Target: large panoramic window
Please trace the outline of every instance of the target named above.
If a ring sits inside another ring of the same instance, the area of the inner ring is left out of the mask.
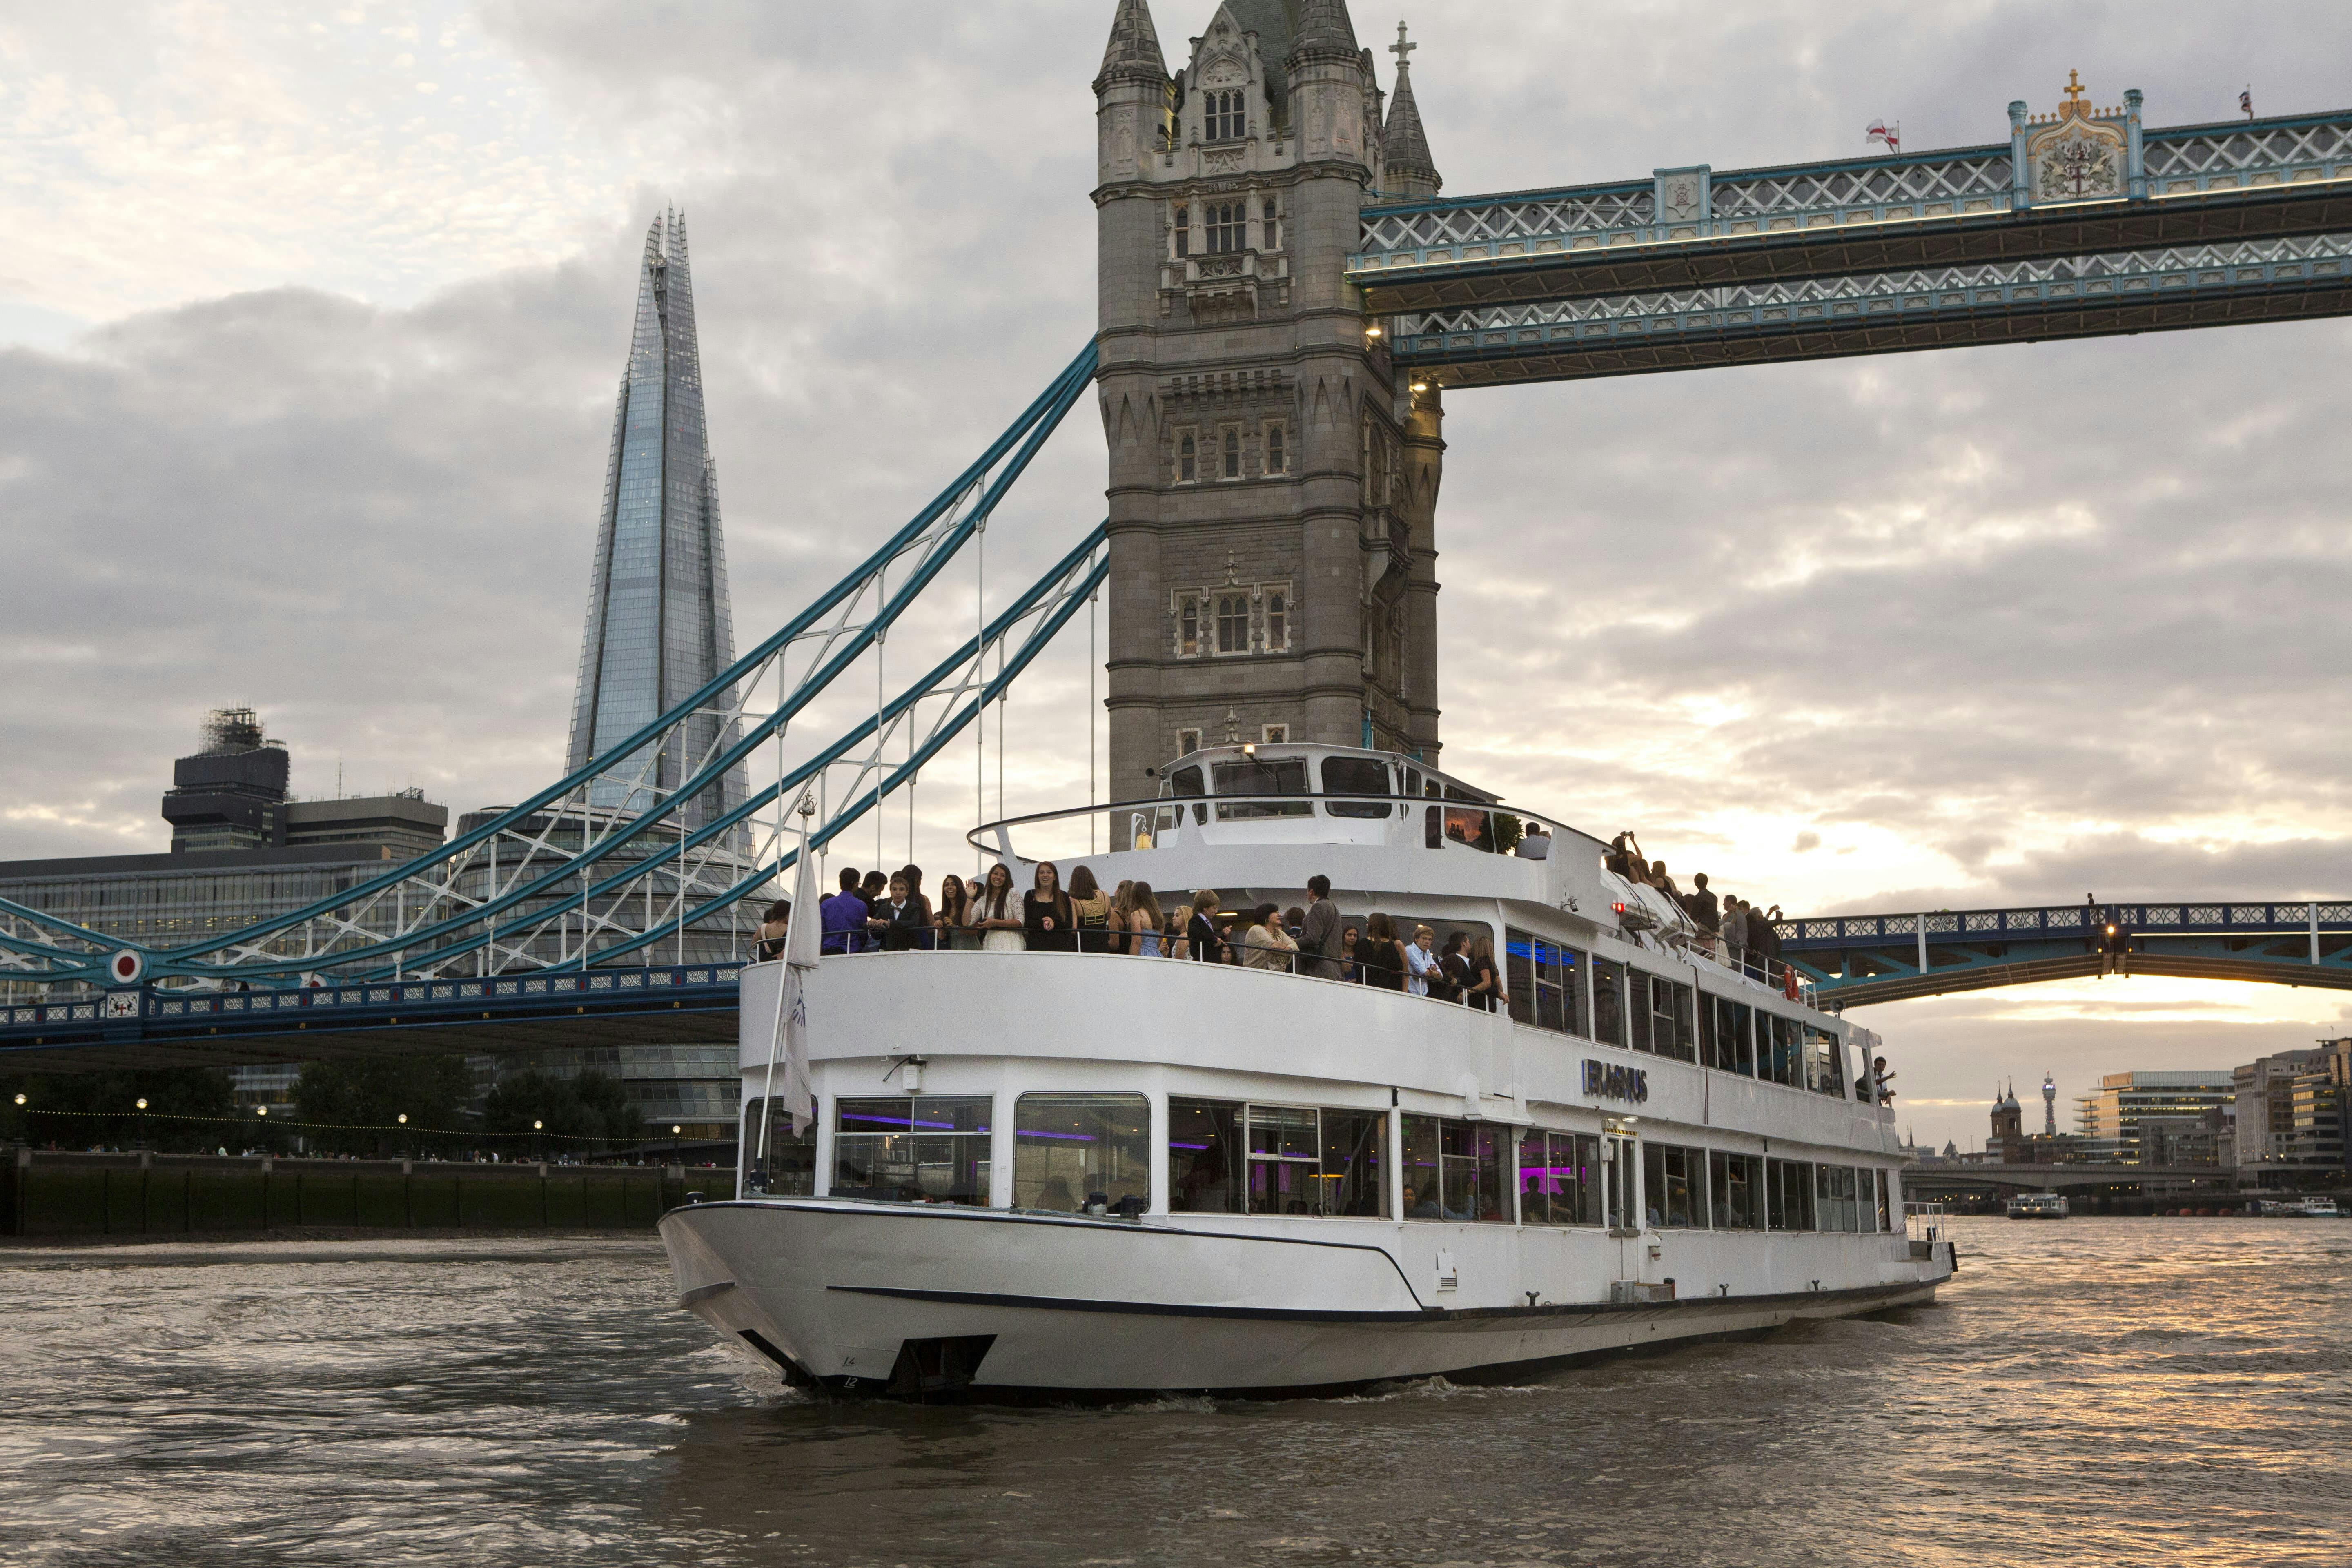
[[[1408,1114],[1402,1118],[1403,1178],[1407,1190],[1405,1218],[1512,1223],[1512,1195],[1506,1180],[1506,1146],[1510,1129],[1490,1121],[1474,1122]]]
[[[1602,1221],[1600,1140],[1593,1135],[1531,1130],[1519,1144],[1520,1220],[1525,1224],[1558,1226],[1599,1226]]]
[[[1764,1229],[1765,1207],[1763,1196],[1763,1162],[1760,1156],[1716,1152],[1709,1155],[1712,1224],[1717,1229]]]
[[[1129,1196],[1149,1203],[1150,1106],[1142,1094],[1032,1094],[1023,1095],[1017,1102],[1013,1158],[1013,1201],[1017,1207],[1076,1213],[1092,1203],[1112,1207]]]
[[[1305,758],[1272,758],[1260,756],[1212,764],[1216,792],[1221,796],[1307,795],[1309,791]],[[1296,804],[1270,801],[1244,801],[1217,806],[1219,820],[1244,820],[1282,816],[1306,816],[1313,815],[1312,803],[1303,800]]]
[[[1704,1228],[1708,1224],[1706,1198],[1706,1152],[1691,1148],[1647,1142],[1643,1145],[1645,1199],[1649,1225],[1669,1228]]]
[[[1384,1177],[1385,1111],[1256,1105],[1171,1097],[1168,1166],[1171,1212],[1274,1214],[1290,1215],[1387,1217]]]
[[[1811,1163],[1767,1160],[1766,1168],[1769,1228],[1775,1231],[1809,1231],[1815,1228],[1813,1214],[1813,1168]]]
[[[1696,1060],[1692,987],[1686,984],[1635,971],[1631,972],[1633,1048],[1689,1061]]]
[[[890,1201],[986,1205],[991,1172],[991,1101],[987,1097],[901,1097],[837,1100],[832,1195]]]

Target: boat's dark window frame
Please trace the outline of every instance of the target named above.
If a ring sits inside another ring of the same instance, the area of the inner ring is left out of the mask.
[[[1718,1150],[1708,1152],[1710,1213],[1713,1228],[1729,1230],[1761,1230],[1765,1228],[1764,1163],[1762,1156]]]
[[[1549,1129],[1529,1129],[1520,1142],[1518,1159],[1519,1224],[1560,1227],[1600,1227],[1603,1223],[1601,1205],[1601,1140],[1598,1135]]]
[[[863,1197],[871,1201],[945,1203],[963,1206],[988,1206],[993,1173],[993,1100],[989,1095],[838,1096],[830,1107],[834,1127],[829,1195]],[[946,1163],[952,1168],[943,1191],[925,1184],[922,1173]],[[876,1179],[881,1171],[900,1166],[910,1172],[908,1178],[892,1184]],[[909,1185],[922,1195],[908,1194]]]
[[[1706,1152],[1702,1148],[1643,1140],[1645,1218],[1655,1228],[1682,1229],[1708,1229]],[[1673,1196],[1679,1184],[1679,1202]]]
[[[1391,790],[1388,764],[1376,759],[1355,756],[1327,755],[1320,760],[1320,784],[1325,796],[1386,796]],[[1326,814],[1336,818],[1387,819],[1395,808],[1385,800],[1326,800]]]
[[[810,1118],[806,1126],[794,1132],[793,1117],[782,1100],[775,1101],[778,1113],[769,1130],[764,1185],[751,1185],[757,1173],[756,1164],[761,1158],[759,1129],[760,1118],[769,1102],[766,1097],[752,1097],[742,1106],[738,1159],[741,1195],[803,1196],[814,1194],[817,1151],[817,1118]]]
[[[1628,1009],[1625,1005],[1628,968],[1622,962],[1595,954],[1591,961],[1593,1032],[1591,1037],[1599,1044],[1625,1048],[1628,1044],[1625,1026]]]
[[[1140,1198],[1148,1207],[1151,1200],[1152,1129],[1149,1098],[1139,1092],[1118,1090],[1032,1090],[1016,1097],[1013,1122],[1013,1206],[1025,1210],[1074,1213],[1082,1211],[1091,1193],[1101,1192],[1112,1206],[1129,1195]],[[1051,1154],[1074,1142],[1096,1140],[1084,1133],[1031,1124],[1032,1121],[1079,1112],[1082,1126],[1086,1113],[1113,1106],[1140,1114],[1139,1130],[1123,1131],[1121,1141],[1129,1144],[1128,1173],[1080,1175],[1078,1187],[1071,1187],[1066,1173],[1050,1170],[1041,1178],[1027,1173],[1036,1156]],[[1068,1210],[1048,1203],[1049,1184],[1058,1178],[1073,1201]]]
[[[1403,1217],[1454,1223],[1514,1224],[1516,1212],[1516,1182],[1503,1176],[1510,1163],[1507,1124],[1402,1112],[1400,1146],[1403,1152],[1403,1178],[1419,1194],[1425,1179],[1416,1170],[1434,1170],[1439,1192],[1436,1215],[1415,1213],[1428,1199],[1408,1205]]]
[[[1172,1213],[1240,1214],[1246,1212],[1246,1137],[1244,1130],[1244,1102],[1186,1096],[1170,1096],[1168,1117],[1169,1134],[1165,1163],[1169,1210]],[[1216,1152],[1222,1174],[1212,1174],[1212,1163],[1203,1158],[1213,1145],[1190,1148],[1189,1138],[1200,1129],[1197,1121],[1180,1130],[1189,1142],[1182,1149],[1184,1169],[1179,1170],[1179,1117],[1208,1119],[1210,1138],[1224,1143]],[[1217,1184],[1218,1205],[1195,1207],[1192,1194],[1205,1190],[1213,1183]]]
[[[1211,764],[1211,775],[1217,796],[1310,795],[1311,792],[1305,755],[1278,757],[1251,756],[1216,761]],[[1216,809],[1218,821],[1248,820],[1312,816],[1313,803],[1304,798],[1295,805],[1286,801],[1248,800],[1219,805]]]
[[[1816,1228],[1813,1206],[1814,1182],[1812,1163],[1768,1158],[1766,1167],[1768,1228],[1775,1232],[1794,1233],[1811,1232]]]
[[[1890,1174],[1885,1168],[1874,1169],[1877,1227],[1881,1234],[1890,1234],[1896,1228],[1894,1223]]]

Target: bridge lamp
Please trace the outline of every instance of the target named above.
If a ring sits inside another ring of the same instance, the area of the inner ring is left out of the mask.
[[[267,1105],[260,1105],[256,1107],[257,1117],[266,1118],[269,1112]]]
[[[137,1100],[135,1103],[138,1110],[144,1112],[148,1108],[148,1100],[143,1097]],[[23,1102],[20,1095],[19,1103]]]
[[[1375,323],[1366,326],[1365,334],[1368,338],[1378,339],[1383,335],[1383,331],[1381,327]]]
[[[534,1131],[539,1131],[543,1129],[543,1121],[538,1120],[534,1120],[533,1125]]]
[[[399,1113],[396,1119],[397,1122],[404,1126],[407,1123],[408,1119],[405,1113]]]
[[[14,1096],[14,1103],[20,1108],[26,1104],[26,1094],[20,1092]]]

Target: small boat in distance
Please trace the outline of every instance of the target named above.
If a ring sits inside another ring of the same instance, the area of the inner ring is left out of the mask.
[[[2070,1216],[2070,1205],[2067,1197],[2054,1193],[2038,1193],[2015,1195],[2006,1202],[2006,1215],[2011,1219],[2062,1219]]]
[[[2334,1197],[2256,1200],[2257,1213],[2265,1217],[2341,1217],[2342,1211]]]

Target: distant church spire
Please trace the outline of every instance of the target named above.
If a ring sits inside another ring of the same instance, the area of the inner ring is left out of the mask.
[[[1408,40],[1404,23],[1399,22],[1397,43],[1388,47],[1397,56],[1396,80],[1381,142],[1385,170],[1383,195],[1408,197],[1434,196],[1442,188],[1442,178],[1436,169],[1410,82],[1409,54],[1420,47]]]
[[[717,715],[694,720],[658,758],[614,755],[620,742],[691,696],[733,662],[731,620],[714,468],[708,447],[686,227],[682,216],[672,209],[653,220],[642,256],[635,327],[616,408],[567,759],[567,773],[606,759],[615,765],[591,788],[593,804],[632,815],[652,809],[702,763],[720,737]],[[747,782],[739,771],[703,798],[688,816],[704,823],[741,800]]]
[[[1169,80],[1164,57],[1147,0],[1118,0],[1101,69],[1093,88],[1098,95],[1110,81],[1137,80],[1156,84]]]

